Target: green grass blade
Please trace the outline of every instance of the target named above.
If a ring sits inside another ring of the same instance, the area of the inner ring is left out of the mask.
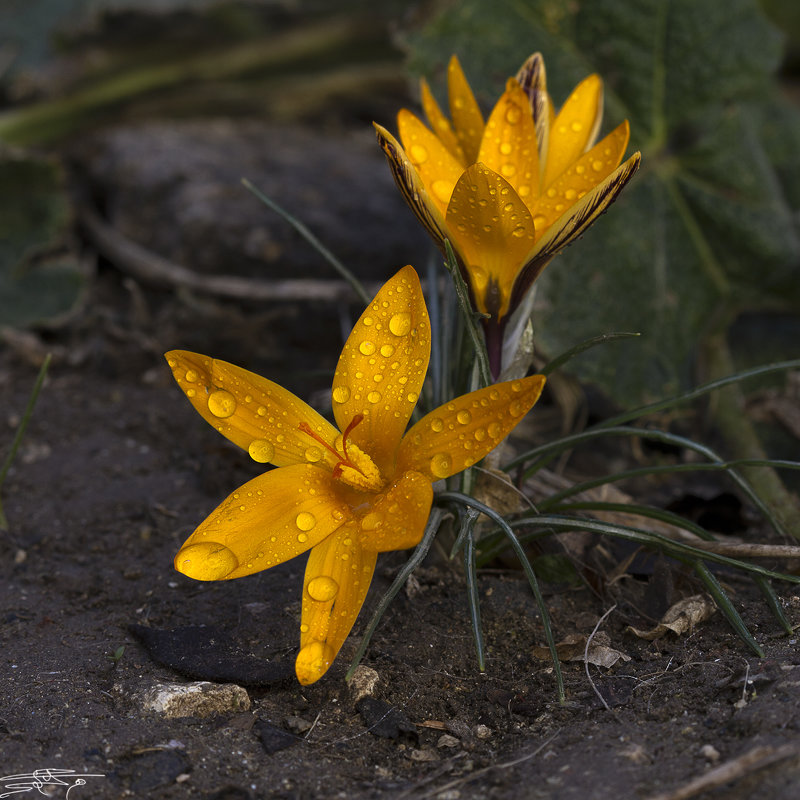
[[[703,561],[697,560],[691,564],[714,600],[716,604],[726,617],[729,623],[740,637],[753,651],[760,658],[764,658],[765,654],[752,635],[728,596],[714,575]]]
[[[562,672],[552,631],[549,614],[534,571],[519,540],[505,519],[491,508],[471,497],[455,492],[442,492],[435,495],[440,501],[449,502],[477,510],[489,517],[500,527],[508,539],[525,573],[532,590],[541,615],[545,636],[550,652],[557,684],[558,697],[561,704],[565,702],[565,692]]]
[[[779,599],[769,580],[760,575],[753,575],[752,577],[764,596],[766,602],[778,622],[785,632],[790,635],[794,633],[791,624],[785,615]]]
[[[667,399],[643,406],[621,414],[599,423],[598,427],[616,426],[626,422],[682,404],[703,396],[725,386],[752,378],[777,372],[800,368],[800,359],[794,359],[766,365],[747,370],[706,383],[692,390]]]
[[[409,559],[397,575],[390,587],[381,599],[372,616],[363,635],[358,649],[346,673],[345,680],[349,682],[365,653],[373,634],[383,615],[408,578],[424,559],[428,552],[444,516],[444,511],[433,507],[422,538]]]
[[[485,652],[482,628],[479,595],[476,570],[475,549],[475,542],[473,532],[474,522],[478,515],[470,510],[468,514],[469,521],[469,531],[465,541],[463,557],[464,557],[464,569],[467,586],[467,594],[469,610],[479,669],[481,673],[485,672]]]
[[[289,223],[340,275],[353,289],[363,304],[368,305],[372,299],[356,276],[329,250],[319,240],[303,223],[262,192],[244,177],[241,183],[263,203]]]
[[[548,375],[576,356],[585,351],[600,344],[616,340],[642,336],[637,332],[611,332],[613,333],[603,334],[586,340],[574,346],[558,356],[543,367],[540,371],[541,374]]]

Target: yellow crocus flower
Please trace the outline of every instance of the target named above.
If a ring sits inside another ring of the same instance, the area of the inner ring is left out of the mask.
[[[546,379],[542,375],[502,383],[461,396],[429,413],[405,431],[422,388],[430,356],[430,323],[418,276],[408,265],[385,284],[357,322],[340,355],[332,386],[333,415],[338,429],[292,393],[267,379],[223,361],[181,350],[165,354],[177,383],[203,418],[258,462],[277,466],[235,490],[190,536],[175,558],[175,569],[197,580],[222,580],[245,576],[269,568],[310,550],[303,587],[300,650],[296,660],[296,675],[302,684],[314,683],[327,671],[351,629],[365,599],[379,552],[409,548],[421,541],[433,499],[432,483],[461,471],[483,458],[511,431],[538,399]]]
[[[502,340],[502,326],[552,257],[584,232],[613,201],[638,168],[641,159],[638,151],[620,165],[630,135],[627,120],[595,145],[603,110],[603,85],[598,75],[587,76],[574,90],[557,113],[547,92],[544,61],[536,52],[507,83],[506,88],[486,122],[455,55],[449,63],[448,80],[451,120],[443,114],[423,78],[421,90],[422,103],[430,128],[405,108],[398,113],[399,142],[385,128],[375,125],[379,141],[387,157],[396,182],[406,201],[441,249],[446,238],[451,242],[478,310],[491,316],[486,329]],[[490,341],[490,355],[500,344]]]

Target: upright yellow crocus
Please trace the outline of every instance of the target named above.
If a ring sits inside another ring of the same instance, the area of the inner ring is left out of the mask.
[[[431,507],[434,482],[460,472],[485,456],[511,431],[538,399],[546,379],[540,375],[500,384],[464,395],[427,414],[405,432],[421,391],[430,356],[430,324],[418,277],[408,265],[383,286],[356,324],[345,345],[334,376],[332,398],[335,427],[295,395],[271,381],[223,361],[181,350],[165,354],[177,383],[203,418],[257,461],[278,466],[245,484],[224,500],[187,540],[175,558],[175,569],[197,580],[225,580],[261,571],[310,550],[303,587],[300,650],[296,660],[296,675],[302,684],[314,683],[327,671],[356,620],[371,581],[378,552],[414,547],[421,540]]]
[[[399,143],[385,128],[375,125],[379,141],[387,157],[396,182],[412,210],[442,250],[445,238],[451,242],[478,310],[491,316],[486,327],[490,352],[495,367],[505,321],[553,256],[576,238],[612,203],[639,166],[641,155],[637,152],[620,165],[630,135],[627,120],[595,145],[603,113],[603,85],[597,74],[587,77],[573,91],[557,114],[547,92],[544,61],[536,52],[509,81],[486,123],[456,56],[449,62],[448,79],[451,120],[443,114],[424,79],[421,86],[422,104],[431,129],[405,108],[398,113]]]

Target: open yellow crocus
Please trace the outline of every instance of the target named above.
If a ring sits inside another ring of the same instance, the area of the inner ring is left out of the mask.
[[[415,547],[421,540],[433,499],[432,483],[466,469],[488,454],[511,431],[538,399],[546,379],[540,375],[496,385],[461,396],[429,413],[405,431],[422,388],[430,356],[430,324],[418,277],[413,268],[407,265],[383,286],[356,324],[340,356],[332,387],[333,414],[339,429],[290,392],[267,379],[223,361],[181,350],[165,354],[177,383],[203,418],[258,462],[277,466],[236,489],[192,534],[175,557],[175,569],[197,580],[225,580],[259,572],[310,550],[303,587],[300,650],[295,662],[299,683],[312,684],[327,671],[351,629],[367,594],[379,552]]]
[[[591,75],[578,84],[557,114],[547,91],[543,58],[536,52],[510,80],[486,122],[455,55],[447,69],[451,120],[444,115],[423,78],[421,87],[422,103],[430,128],[405,108],[398,113],[399,142],[385,128],[375,125],[379,141],[387,157],[396,182],[406,201],[441,249],[446,238],[453,247],[478,310],[491,316],[486,325],[490,356],[496,368],[505,321],[553,256],[584,232],[614,200],[638,168],[641,159],[638,151],[620,165],[629,140],[629,124],[625,121],[595,145],[603,113],[603,85],[598,75]]]

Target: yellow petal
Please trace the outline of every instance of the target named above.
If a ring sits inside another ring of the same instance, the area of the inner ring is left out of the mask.
[[[548,228],[537,242],[535,247],[524,259],[525,265],[520,274],[520,280],[531,282],[529,273],[533,271],[537,276],[546,264],[553,256],[583,233],[608,207],[616,198],[639,167],[641,157],[638,151],[621,165],[609,176],[570,207]]]
[[[448,67],[448,81],[449,101],[452,123],[466,158],[466,163],[470,164],[476,162],[484,127],[483,116],[467,81],[457,57],[453,55],[450,60]]]
[[[383,493],[376,500],[368,511],[358,519],[358,536],[365,551],[382,552],[405,549],[416,546],[420,542],[429,516],[433,495],[432,485],[430,479],[418,472],[406,472]]]
[[[315,463],[332,469],[338,461],[325,447],[301,429],[301,425],[307,426],[320,438],[332,446],[339,434],[335,427],[295,395],[270,380],[226,362],[196,353],[174,350],[165,355],[175,379],[194,407],[203,418],[227,438],[247,451],[255,461],[283,466],[301,463]]]
[[[409,111],[401,110],[398,115],[398,130],[405,152],[442,214],[445,213],[454,187],[463,171],[462,165],[448,150],[439,138],[426,127],[418,118]]]
[[[330,535],[351,517],[350,508],[341,496],[341,487],[328,472],[309,465],[295,465],[272,470],[246,483],[220,504],[186,541],[175,558],[175,569],[190,577],[199,580],[219,580],[237,578],[263,570],[301,554]]]
[[[520,380],[501,383],[461,396],[429,413],[411,428],[404,438],[398,453],[398,471],[417,470],[433,481],[448,477],[473,465],[497,446],[522,419],[538,399],[545,383],[544,375],[535,375]]]
[[[627,146],[629,138],[629,123],[625,121],[564,171],[543,193],[532,209],[536,230],[540,233],[563,215],[567,209],[583,197],[606,178],[619,164]]]
[[[534,222],[524,203],[505,179],[479,162],[468,169],[456,185],[447,212],[447,224],[468,270],[476,303],[480,311],[502,317],[507,312],[512,284],[524,257],[534,244]]]
[[[596,75],[590,75],[575,88],[554,119],[550,131],[546,165],[542,186],[548,186],[592,145],[598,133],[603,111],[603,89],[602,80]]]
[[[424,111],[433,131],[450,153],[463,167],[467,166],[466,157],[449,120],[445,117],[433,95],[424,77],[421,81],[421,100]]]
[[[300,684],[307,685],[318,680],[331,665],[353,625],[364,602],[374,571],[377,553],[362,550],[352,524],[348,524],[313,549],[309,555],[305,573],[302,603],[301,634],[301,648],[296,660],[296,673]]]
[[[529,98],[514,79],[509,79],[506,90],[495,106],[486,124],[477,160],[507,180],[519,196],[529,207],[539,192],[540,169],[535,125],[531,115]]]
[[[443,250],[444,238],[452,239],[446,225],[444,217],[408,158],[400,143],[382,126],[374,124],[378,141],[385,154],[397,186],[409,206],[439,248]]]
[[[407,265],[384,285],[360,317],[343,348],[334,377],[332,395],[334,416],[341,430],[345,432],[359,414],[364,418],[351,429],[348,439],[371,457],[384,477],[393,469],[395,451],[405,430],[422,388],[430,356],[430,325],[419,279],[413,267]]]

